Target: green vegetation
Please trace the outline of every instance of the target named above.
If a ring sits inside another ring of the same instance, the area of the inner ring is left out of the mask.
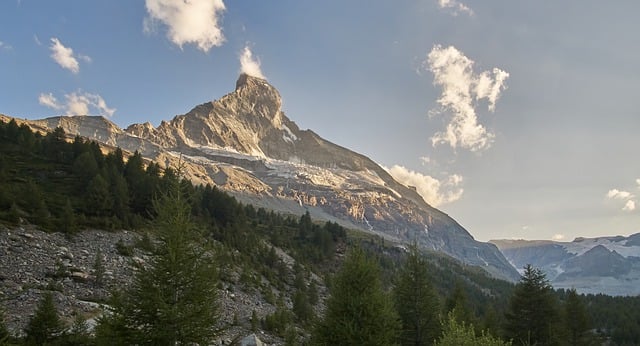
[[[442,323],[442,327],[443,331],[442,335],[435,345],[440,346],[511,346],[512,342],[505,342],[483,331],[476,333],[473,325],[466,324],[464,321],[461,322],[457,320],[454,313],[450,312]]]
[[[0,123],[0,222],[12,226],[29,223],[73,237],[86,228],[137,230],[143,236],[134,244],[116,243],[118,253],[128,256],[142,250],[152,259],[140,267],[132,289],[114,293],[110,300],[113,314],[101,319],[93,338],[86,335],[86,325],[79,314],[71,327],[61,324],[49,293],[45,295],[22,340],[12,340],[0,323],[0,343],[124,344],[168,344],[207,343],[221,327],[217,313],[217,289],[234,284],[276,306],[276,311],[260,320],[254,310],[250,319],[236,321],[253,331],[261,328],[283,338],[287,343],[401,345],[459,344],[498,345],[514,344],[579,345],[608,342],[614,345],[640,345],[640,297],[579,296],[575,291],[553,290],[540,270],[528,266],[521,281],[515,285],[489,277],[482,269],[467,266],[440,253],[419,251],[414,245],[407,251],[376,236],[346,230],[336,223],[313,223],[310,215],[290,216],[243,204],[213,186],[196,186],[179,178],[180,173],[145,161],[138,152],[128,156],[117,148],[104,155],[98,144],[76,137],[69,143],[61,130],[42,136],[14,123]],[[97,288],[103,283],[104,269],[101,254],[96,254],[93,271]],[[329,290],[326,313],[316,317],[316,308],[326,285]],[[284,262],[282,251],[296,260],[293,268]]]
[[[383,292],[378,265],[360,249],[355,248],[347,257],[332,283],[331,297],[327,300],[327,312],[316,328],[312,338],[312,343],[318,345],[394,345],[400,329],[400,325],[397,314],[393,307],[387,294]]]
[[[557,301],[552,288],[541,270],[527,265],[524,269],[524,273],[521,280],[517,285],[510,300],[509,309],[506,314],[506,322],[505,329],[507,338],[512,339],[518,344],[533,345],[538,344],[549,345],[559,338],[557,327],[560,321]]]
[[[58,315],[58,313],[53,301],[53,297],[52,293],[48,292],[43,297],[36,309],[35,314],[30,320],[25,330],[26,337],[25,341],[27,345],[40,345],[61,344],[60,342],[63,336],[65,329],[63,324]]]
[[[432,286],[428,275],[426,262],[417,249],[417,245],[413,244],[409,249],[407,258],[400,271],[394,290],[394,299],[402,324],[400,339],[402,345],[431,345],[436,340],[440,333],[439,317],[440,309],[438,297]]]

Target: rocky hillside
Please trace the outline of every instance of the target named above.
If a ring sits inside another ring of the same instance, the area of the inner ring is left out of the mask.
[[[50,118],[25,122],[33,128],[42,131],[49,131],[60,125],[70,136],[78,135],[92,139],[109,146],[118,146],[130,152],[139,151],[143,156],[164,166],[176,165],[181,159],[186,175],[194,182],[218,186],[245,202],[289,213],[301,214],[308,210],[315,219],[337,221],[345,226],[377,234],[395,241],[406,242],[417,241],[422,248],[443,252],[468,264],[481,266],[494,276],[514,281],[518,278],[516,271],[493,244],[478,242],[452,218],[427,204],[415,190],[397,182],[382,168],[367,157],[326,141],[310,130],[302,130],[282,112],[280,93],[265,80],[242,74],[237,82],[235,90],[218,100],[199,105],[184,115],[180,115],[155,127],[148,123],[134,124],[123,130],[104,118],[84,116]]]
[[[640,295],[640,233],[626,237],[578,238],[571,242],[536,241],[516,240],[492,240],[515,267],[522,268],[525,264],[530,264],[543,270],[555,288],[574,288],[582,293],[602,293],[610,295]]]
[[[0,268],[0,299],[6,317],[5,322],[9,330],[18,336],[32,315],[44,292],[53,292],[54,301],[59,314],[67,324],[71,324],[76,313],[86,318],[90,329],[95,325],[95,319],[104,311],[101,302],[106,302],[114,288],[121,289],[129,285],[134,275],[136,265],[144,265],[148,258],[140,248],[142,235],[134,232],[110,232],[95,230],[86,230],[69,239],[60,233],[46,233],[27,225],[14,228],[0,228],[0,257],[2,261]],[[237,267],[227,271],[219,287],[219,293],[222,316],[221,324],[229,328],[220,338],[219,344],[230,344],[230,340],[251,334],[251,317],[254,310],[259,320],[276,311],[275,302],[268,302],[264,297],[243,285]],[[263,330],[259,334],[260,339],[270,344],[282,344],[282,339]],[[101,255],[104,272],[102,282],[96,282],[96,255]],[[291,267],[295,261],[280,250],[281,259]],[[289,294],[284,293],[285,303],[291,309],[292,303]],[[322,300],[326,293],[326,287],[318,285]],[[271,287],[277,296],[281,293],[276,287]],[[318,308],[323,308],[321,303]]]

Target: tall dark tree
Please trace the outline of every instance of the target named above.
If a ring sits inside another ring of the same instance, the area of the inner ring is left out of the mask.
[[[506,323],[505,330],[506,338],[514,340],[514,344],[535,345],[554,345],[559,343],[559,334],[557,328],[559,320],[558,316],[557,303],[553,290],[544,273],[538,268],[527,265],[524,269],[524,273],[515,288],[509,302],[508,310],[505,315]]]
[[[448,296],[446,300],[445,307],[446,313],[452,313],[458,322],[464,322],[468,324],[476,325],[477,323],[475,314],[472,309],[468,298],[464,288],[464,284],[460,281],[456,281],[454,288]]]
[[[53,301],[53,296],[50,292],[46,292],[37,307],[34,315],[29,321],[25,331],[27,344],[32,345],[44,345],[53,343],[61,339],[65,329],[63,324],[58,315],[58,313]]]
[[[419,252],[417,245],[413,244],[409,249],[409,254],[400,272],[398,280],[394,290],[394,299],[402,324],[400,339],[402,345],[431,345],[440,333],[439,313],[440,309],[437,295],[429,280],[426,262]]]
[[[582,345],[588,345],[592,336],[589,332],[591,328],[589,318],[587,314],[585,305],[581,298],[578,294],[575,289],[572,289],[567,292],[566,302],[565,300],[564,310],[566,330],[568,334],[568,343],[573,346]]]
[[[122,299],[117,300],[112,317],[104,320],[102,329],[131,344],[149,345],[210,344],[218,331],[219,311],[216,284],[217,273],[211,249],[204,242],[205,238],[190,220],[190,205],[183,195],[177,178],[169,190],[154,201],[156,237],[159,243],[152,252],[150,261],[147,266],[142,266],[134,280],[131,289],[123,295]]]
[[[331,295],[327,302],[327,309],[323,320],[319,322],[312,336],[312,344],[319,345],[396,345],[400,325],[397,315],[387,294],[382,290],[379,266],[360,249],[354,249],[346,258],[340,270],[332,281]]]

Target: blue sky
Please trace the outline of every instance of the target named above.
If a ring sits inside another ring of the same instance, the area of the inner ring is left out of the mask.
[[[20,1],[8,0],[0,3],[0,78],[4,81],[0,94],[0,113],[31,119],[63,114],[84,113],[107,116],[120,126],[149,121],[154,125],[232,91],[241,68],[241,55],[245,54],[245,69],[252,64],[283,94],[283,111],[303,129],[310,128],[331,141],[365,154],[385,167],[404,183],[418,187],[427,200],[455,218],[478,239],[510,238],[571,240],[576,236],[623,235],[640,232],[640,161],[638,157],[640,121],[638,86],[640,79],[639,1],[476,1],[466,0],[376,1],[322,1],[170,0]]]

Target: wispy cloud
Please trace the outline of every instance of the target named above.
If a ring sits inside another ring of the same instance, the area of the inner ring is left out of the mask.
[[[144,31],[148,33],[155,31],[158,22],[165,25],[167,30],[166,36],[173,43],[181,48],[185,44],[195,44],[198,48],[204,52],[208,52],[212,47],[221,46],[225,40],[221,26],[221,20],[222,14],[225,10],[225,6],[222,0],[145,0],[146,8],[148,15],[144,20]]]
[[[261,64],[259,58],[254,58],[251,50],[247,44],[240,55],[240,68],[242,73],[245,73],[251,76],[266,79],[261,70]]]
[[[466,15],[473,16],[474,14],[473,10],[466,5],[456,0],[438,0],[438,4],[441,9],[445,9],[449,11],[452,15],[456,16],[461,13],[468,14]]]
[[[489,111],[494,111],[496,103],[502,91],[506,88],[505,82],[510,74],[498,68],[478,73],[473,72],[474,62],[453,46],[444,48],[440,45],[435,45],[423,63],[423,67],[434,74],[434,85],[442,87],[442,94],[437,101],[441,108],[432,110],[430,114],[441,114],[450,117],[445,131],[436,133],[431,139],[433,145],[448,144],[454,149],[459,147],[468,149],[472,151],[480,151],[490,147],[494,139],[495,135],[487,130],[478,120],[476,112],[477,102],[483,99],[487,99]]]
[[[607,197],[613,199],[626,199],[633,196],[631,193],[627,191],[615,189],[612,189],[607,192]]]
[[[550,238],[554,241],[560,241],[565,239],[566,238],[564,234],[561,234],[557,233],[559,234],[555,234]]]
[[[0,50],[11,50],[13,49],[12,46],[2,41],[0,41]]]
[[[51,40],[50,50],[52,51],[51,56],[56,63],[75,74],[79,73],[80,69],[80,65],[77,58],[79,58],[86,62],[91,62],[91,58],[85,55],[75,55],[72,48],[63,45],[58,38],[52,37]],[[35,36],[36,42],[39,42]]]
[[[65,112],[65,115],[100,115],[110,117],[115,113],[116,109],[108,107],[104,99],[100,95],[79,91],[64,95],[65,102],[59,102],[55,96],[51,93],[41,93],[38,98],[39,104],[57,110]]]
[[[390,168],[385,168],[398,182],[406,186],[415,187],[417,192],[421,195],[426,202],[435,207],[448,203],[454,202],[462,197],[464,191],[462,186],[463,177],[455,174],[450,176],[443,180],[437,179],[431,176],[420,173],[399,165],[395,165]]]

